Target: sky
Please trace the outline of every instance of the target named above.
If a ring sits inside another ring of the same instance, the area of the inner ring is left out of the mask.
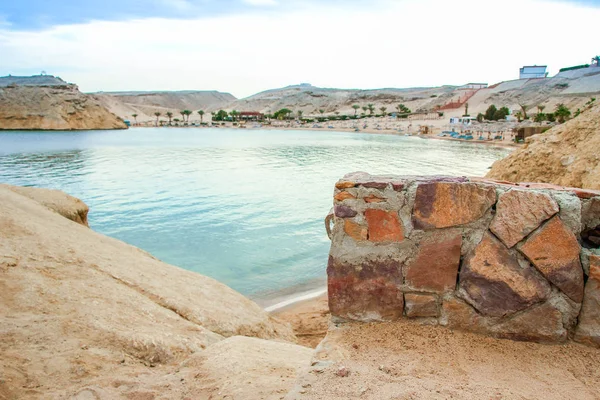
[[[499,2],[474,0],[157,0],[0,0],[0,75],[33,75],[43,71],[79,85],[81,91],[170,90],[220,90],[241,98],[263,90],[301,83],[324,87],[368,89],[373,88],[458,85],[470,82],[494,83],[518,78],[518,69],[524,65],[548,65],[550,74],[556,74],[560,68],[587,63],[600,52],[597,25],[600,20],[600,0],[506,0]]]

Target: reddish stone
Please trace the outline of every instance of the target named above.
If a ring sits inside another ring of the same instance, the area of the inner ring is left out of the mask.
[[[595,197],[600,197],[600,191],[596,190],[584,189],[572,188],[571,190],[578,198],[585,199],[589,199]]]
[[[436,297],[432,295],[420,294],[405,294],[404,296],[406,315],[408,317],[438,317],[438,310]]]
[[[366,261],[357,266],[337,261],[331,256],[327,266],[329,307],[332,315],[345,318],[364,321],[377,320],[396,320],[402,316],[404,303],[401,289],[402,281],[402,271],[401,264],[397,261],[390,259]]]
[[[344,230],[346,234],[352,238],[357,241],[367,240],[368,234],[367,228],[360,225],[348,219],[344,219]]]
[[[357,215],[357,212],[351,208],[347,206],[341,205],[335,205],[334,208],[334,213],[336,217],[343,218],[351,218]]]
[[[453,329],[464,330],[481,333],[487,330],[485,329],[483,317],[475,311],[475,309],[463,301],[453,297],[452,298],[444,300],[442,307],[442,316],[440,323],[443,325]]]
[[[374,195],[370,195],[370,196],[364,198],[364,201],[368,203],[375,203],[384,202],[385,200],[385,199]]]
[[[525,309],[532,305],[545,299],[550,292],[550,288],[547,282],[536,275],[531,267],[525,269],[521,268],[515,256],[511,254],[505,246],[490,234],[486,233],[480,243],[464,261],[460,274],[459,287],[466,292],[468,301],[482,314],[496,317],[505,316]]]
[[[405,182],[393,181],[391,182],[393,190],[399,192],[403,190],[406,184]]]
[[[416,229],[430,229],[450,227],[467,224],[475,221],[482,217],[486,212],[496,201],[496,193],[493,187],[470,183],[435,182],[420,184],[417,189],[413,214],[413,222]]]
[[[518,190],[511,190],[499,196],[497,207],[496,214],[490,226],[490,230],[508,247],[512,247],[532,232],[543,222],[559,212],[558,204],[547,194],[530,191]]]
[[[350,199],[356,199],[356,197],[348,192],[346,191],[342,191],[334,196],[334,200],[337,201],[342,201]]]
[[[389,182],[385,181],[370,181],[372,182],[368,182],[360,183],[361,186],[367,188],[381,189],[381,190],[386,188],[388,186]]]
[[[517,315],[511,319],[493,327],[492,332],[498,337],[515,340],[525,341],[544,342],[548,343],[555,342],[561,342],[567,340],[567,331],[563,325],[563,317],[560,311],[547,303],[545,303]]]
[[[356,186],[356,184],[355,182],[347,181],[338,181],[335,185],[336,188],[339,189],[343,189],[352,188]]]
[[[399,242],[404,240],[403,228],[396,212],[374,209],[367,209],[365,212],[365,216],[368,226],[368,239],[373,242]]]
[[[585,288],[585,292],[581,312],[579,316],[579,323],[576,329],[574,340],[591,346],[600,347],[600,256],[592,255],[590,258],[590,273]]]
[[[406,273],[406,283],[411,289],[438,292],[451,291],[455,289],[456,285],[458,269],[460,261],[462,238],[461,232],[452,232],[436,231],[422,240],[420,244],[417,256],[412,263],[407,266]]]
[[[549,281],[555,285],[574,301],[580,304],[583,298],[583,269],[579,258],[581,248],[574,234],[564,224],[557,215],[531,235],[528,239],[519,249]]]

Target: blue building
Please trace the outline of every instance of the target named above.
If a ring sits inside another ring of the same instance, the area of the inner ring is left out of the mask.
[[[536,65],[532,66],[525,66],[520,69],[520,75],[519,79],[526,79],[543,78],[547,77],[548,73],[546,71],[548,66],[539,66]]]

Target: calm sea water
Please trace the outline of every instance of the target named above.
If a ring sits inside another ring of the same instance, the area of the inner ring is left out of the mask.
[[[57,188],[84,200],[90,207],[89,221],[92,229],[145,249],[166,262],[210,276],[255,299],[284,288],[324,281],[329,242],[324,229],[323,219],[331,207],[334,182],[350,171],[364,171],[376,174],[416,174],[483,175],[494,161],[507,155],[510,150],[475,144],[421,139],[416,137],[332,132],[256,130],[142,128],[125,131],[47,132],[0,132],[0,182],[18,185]]]

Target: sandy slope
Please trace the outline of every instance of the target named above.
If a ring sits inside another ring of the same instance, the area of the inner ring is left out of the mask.
[[[511,154],[504,159],[494,163],[487,177],[516,182],[542,182],[568,186],[595,189],[600,189],[600,105],[597,100],[594,106],[584,112],[579,116],[542,134],[530,137],[525,146]]]

